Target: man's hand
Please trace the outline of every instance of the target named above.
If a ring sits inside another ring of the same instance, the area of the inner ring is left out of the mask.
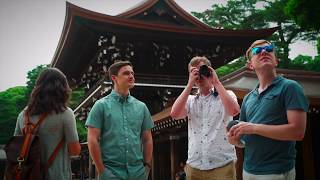
[[[214,85],[220,82],[218,77],[215,71],[212,67],[208,66],[208,67],[211,72],[210,82]]]
[[[229,132],[231,136],[233,136],[240,137],[241,135],[248,134],[256,134],[255,131],[256,124],[251,123],[247,122],[241,122],[231,128]]]
[[[241,138],[241,136],[237,136],[233,135],[229,132],[228,131],[227,135],[229,143],[236,146],[240,148],[243,148],[244,147],[244,143],[243,145],[240,140]]]
[[[196,81],[199,77],[199,70],[195,67],[190,67],[189,77],[188,84],[192,86],[194,85]]]

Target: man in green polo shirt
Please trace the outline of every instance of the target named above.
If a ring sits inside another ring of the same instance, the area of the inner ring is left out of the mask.
[[[248,60],[248,67],[256,72],[259,82],[258,86],[248,94],[244,98],[241,109],[240,118],[241,122],[231,128],[228,134],[229,142],[237,146],[242,146],[241,142],[244,142],[245,149],[244,152],[244,161],[243,180],[295,180],[295,160],[296,156],[295,141],[299,141],[303,139],[305,132],[308,106],[308,102],[303,92],[302,88],[296,81],[290,80],[276,74],[276,67],[278,64],[278,60],[275,54],[273,45],[269,42],[265,40],[256,40],[245,53]]]
[[[112,80],[114,87],[111,93],[107,96],[97,101],[92,108],[87,119],[86,124],[88,128],[88,136],[87,136],[89,152],[96,166],[100,179],[107,180],[146,180],[151,166],[153,146],[151,129],[154,125],[149,111],[145,104],[130,95],[130,89],[134,87],[135,80],[132,65],[129,61],[118,61],[111,65],[108,71],[110,79]]]

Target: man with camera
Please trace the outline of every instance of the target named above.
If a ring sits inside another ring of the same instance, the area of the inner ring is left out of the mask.
[[[258,86],[245,96],[242,104],[240,116],[240,122],[232,127],[227,135],[230,143],[237,145],[241,144],[241,141],[245,143],[243,178],[245,180],[295,180],[295,160],[296,156],[295,141],[303,139],[305,131],[308,107],[308,102],[304,94],[301,86],[295,81],[287,79],[276,74],[276,67],[279,62],[275,54],[274,46],[269,42],[265,40],[257,40],[249,47],[246,53],[248,67],[256,73],[259,80]]]
[[[219,80],[216,73],[212,67],[210,61],[205,57],[195,57],[190,60],[188,67],[189,71],[189,77],[188,84],[172,106],[171,115],[172,119],[180,119],[188,116],[188,159],[185,167],[187,179],[190,180],[217,180],[221,179],[228,180],[235,180],[236,177],[234,161],[236,160],[235,148],[227,141],[226,128],[228,122],[232,120],[232,117],[238,114],[240,110],[236,95],[231,91],[227,91],[223,86]],[[194,85],[198,87],[198,93],[195,95],[190,95],[192,89]]]

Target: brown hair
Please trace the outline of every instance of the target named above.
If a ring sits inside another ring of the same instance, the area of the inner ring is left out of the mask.
[[[45,68],[40,74],[37,79],[34,87],[31,94],[28,102],[27,111],[30,115],[38,115],[46,112],[50,113],[54,111],[56,113],[60,113],[67,109],[66,105],[70,95],[71,90],[68,84],[66,77],[59,69],[55,68]]]
[[[196,56],[194,57],[190,60],[190,61],[188,65],[188,69],[190,69],[191,66],[196,66],[201,62],[203,62],[205,65],[210,66],[211,66],[211,62],[204,56]]]
[[[109,75],[109,78],[112,82],[113,85],[113,81],[111,79],[112,75],[117,75],[120,69],[125,66],[129,65],[129,66],[133,67],[130,61],[127,61],[117,60],[109,67],[108,71]]]
[[[247,50],[245,55],[248,63],[250,61],[252,56],[251,49],[257,46],[258,45],[265,44],[265,43],[269,44],[273,44],[272,43],[266,40],[262,39],[261,40],[257,40],[253,42]]]

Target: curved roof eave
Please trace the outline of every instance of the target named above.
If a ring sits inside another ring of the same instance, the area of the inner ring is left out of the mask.
[[[182,8],[176,3],[172,0],[164,0],[164,1],[174,12],[182,17],[183,17],[183,19],[189,22],[195,26],[196,27],[203,29],[211,29],[211,27],[204,23],[199,20],[191,15]],[[160,0],[146,0],[144,1],[143,1],[136,6],[124,12],[117,15],[117,17],[125,18],[129,18],[138,14],[142,13],[146,11],[156,3]]]
[[[116,25],[120,27],[128,28],[132,28],[149,31],[154,31],[170,33],[176,33],[180,34],[210,37],[212,38],[219,37],[239,37],[256,38],[267,37],[273,34],[279,28],[277,27],[265,29],[253,30],[237,30],[215,29],[212,28],[208,29],[202,29],[186,27],[180,27],[172,25],[150,23],[137,20],[127,19],[122,18],[103,14],[92,11],[79,7],[68,2],[66,2],[66,13],[64,26],[61,35],[57,48],[50,66],[56,67],[61,54],[66,48],[64,47],[68,44],[68,40],[72,34],[72,30],[75,29],[75,17],[108,25]]]
[[[237,36],[244,37],[268,36],[278,30],[278,27],[270,28],[266,29],[252,30],[239,30],[219,29],[215,29],[211,28],[207,29],[201,29],[186,27],[180,27],[172,25],[158,24],[156,23],[144,22],[137,20],[125,19],[113,16],[103,14],[88,10],[77,6],[67,2],[67,8],[66,21],[65,26],[63,32],[63,36],[76,15],[84,19],[91,20],[102,23],[113,24],[122,26],[148,30],[155,30],[165,32],[171,32],[191,34],[197,35],[214,36],[218,35],[221,36]]]

